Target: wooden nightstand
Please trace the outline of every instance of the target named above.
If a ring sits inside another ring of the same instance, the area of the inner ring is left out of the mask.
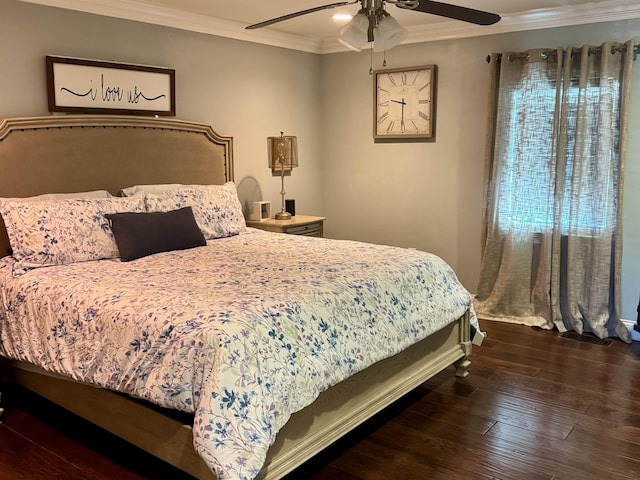
[[[247,226],[273,232],[280,233],[319,237],[323,237],[323,223],[327,218],[321,217],[300,215],[296,215],[289,220],[277,220],[273,218],[260,221],[254,221],[250,220],[246,221]]]

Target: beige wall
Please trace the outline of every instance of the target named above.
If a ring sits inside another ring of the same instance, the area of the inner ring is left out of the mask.
[[[490,52],[618,40],[640,39],[640,20],[401,46],[387,52],[387,67],[427,64],[438,64],[437,121],[435,143],[375,144],[372,139],[372,83],[369,52],[316,55],[161,27],[6,0],[0,0],[0,103],[0,117],[47,114],[44,56],[48,54],[172,67],[176,70],[177,117],[211,124],[218,132],[235,136],[236,181],[244,201],[268,199],[278,209],[280,184],[267,168],[266,137],[281,132],[298,135],[300,165],[286,181],[288,196],[296,198],[298,212],[328,216],[326,231],[329,236],[418,248],[436,253],[452,265],[467,288],[474,292],[480,265],[480,234],[487,81],[486,55]],[[635,209],[640,205],[640,124],[640,78],[636,64],[635,94],[630,129],[629,160],[626,172],[625,248],[623,272],[623,316],[633,319],[640,289],[640,216]],[[376,53],[373,68],[381,68],[381,57]]]

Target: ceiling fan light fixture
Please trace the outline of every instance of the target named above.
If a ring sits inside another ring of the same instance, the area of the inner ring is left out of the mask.
[[[378,25],[374,30],[374,37],[373,50],[379,52],[391,49],[402,42],[408,35],[408,31],[403,27],[390,15],[386,14],[379,20]]]
[[[346,47],[359,52],[368,44],[368,36],[369,20],[367,16],[364,12],[360,11],[353,17],[351,21],[342,28],[338,37],[338,41]]]
[[[385,4],[392,4],[400,8],[466,22],[478,25],[491,25],[501,20],[500,15],[470,8],[437,1],[425,0],[343,0],[338,2],[305,9],[244,27],[249,30],[268,26],[283,21],[324,10],[360,3],[362,7],[349,23],[341,30],[338,39],[341,44],[348,48],[359,52],[369,43],[373,43],[372,48],[375,52],[387,50],[401,43],[408,35],[408,31],[401,26],[385,10]]]

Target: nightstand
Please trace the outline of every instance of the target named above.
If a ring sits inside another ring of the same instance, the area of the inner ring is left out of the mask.
[[[323,237],[323,222],[327,219],[323,217],[297,215],[288,220],[279,220],[272,218],[260,221],[246,220],[247,226],[263,230],[279,233],[319,237]]]

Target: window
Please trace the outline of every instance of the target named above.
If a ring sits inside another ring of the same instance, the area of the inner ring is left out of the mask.
[[[542,71],[535,71],[526,82],[513,89],[505,100],[503,120],[510,134],[499,140],[504,150],[503,162],[497,177],[497,218],[500,231],[517,233],[544,232],[552,229],[556,217],[562,234],[572,233],[582,236],[603,235],[610,231],[615,220],[617,204],[613,200],[618,185],[610,177],[618,178],[618,173],[609,166],[618,164],[611,156],[618,153],[601,145],[611,145],[611,138],[602,143],[602,136],[615,135],[614,145],[618,143],[617,115],[608,115],[601,110],[602,96],[607,96],[606,104],[619,104],[619,86],[617,80],[609,80],[605,89],[599,84],[580,87],[574,81],[562,100],[558,100],[556,82],[547,78]],[[553,141],[559,136],[554,130],[558,123],[555,116],[557,102],[561,104],[560,115],[566,116],[565,145]],[[556,161],[566,162],[565,175],[557,175]],[[576,146],[576,129],[582,130],[585,139],[580,146]],[[554,207],[554,197],[563,199]],[[563,150],[564,154],[557,160],[558,150]],[[577,163],[575,157],[588,160]],[[577,109],[584,98],[585,106]],[[602,188],[603,183],[615,188]]]

